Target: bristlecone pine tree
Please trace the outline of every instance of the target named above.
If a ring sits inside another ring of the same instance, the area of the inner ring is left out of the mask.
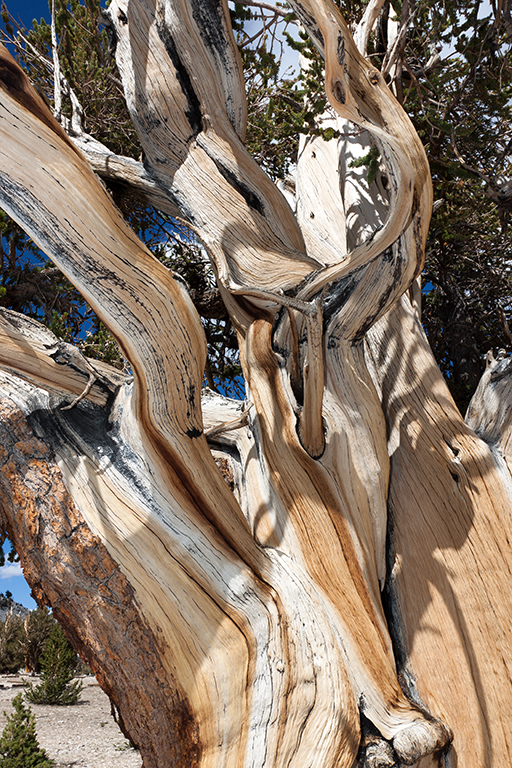
[[[23,632],[24,622],[22,618],[10,611],[6,616],[3,622],[0,622],[0,674],[14,674],[18,672],[22,666],[23,662]]]
[[[55,764],[48,757],[45,751],[38,744],[35,727],[35,718],[30,709],[23,704],[23,697],[20,692],[13,700],[13,713],[7,716],[7,723],[0,738],[0,765],[4,768],[52,768]]]
[[[55,625],[55,621],[53,617],[46,607],[39,607],[28,614],[23,621],[23,637],[22,642],[23,662],[26,673],[32,673],[39,674],[41,670],[40,664],[46,644]]]
[[[25,696],[29,702],[39,704],[64,705],[75,704],[80,697],[83,685],[80,680],[73,680],[76,674],[78,660],[76,653],[64,635],[61,626],[55,623],[46,642],[40,662],[41,672],[41,679],[39,684],[29,684],[25,690]]]
[[[127,103],[144,152],[144,163],[119,157],[82,133],[78,112],[64,130],[5,50],[0,65],[0,202],[75,285],[118,341],[133,370],[132,378],[86,359],[35,322],[5,310],[1,315],[1,516],[38,602],[48,602],[120,712],[123,730],[140,749],[145,768],[345,768],[401,765],[503,768],[512,765],[512,573],[509,359],[492,359],[464,423],[435,364],[420,325],[417,284],[432,205],[430,174],[423,147],[402,109],[364,52],[382,2],[372,0],[353,38],[339,10],[330,0],[292,0],[291,5],[325,61],[325,87],[330,106],[323,123],[337,129],[331,142],[314,135],[301,144],[296,172],[295,211],[244,149],[246,114],[242,72],[225,4],[213,0],[113,0],[108,9],[111,36]],[[238,336],[248,399],[245,405],[201,389],[206,356],[203,329],[185,284],[154,259],[125,223],[93,170],[137,188],[154,206],[187,222],[205,245]],[[356,159],[368,156],[374,146],[381,159],[372,185]],[[388,43],[391,70],[400,51],[400,37]]]

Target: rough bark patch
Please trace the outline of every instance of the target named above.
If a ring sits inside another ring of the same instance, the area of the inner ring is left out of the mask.
[[[82,658],[90,664],[98,680],[119,713],[121,729],[140,750],[145,768],[192,767],[199,763],[201,748],[197,724],[194,720],[187,700],[162,665],[158,646],[151,630],[139,613],[131,586],[99,539],[93,535],[67,492],[59,469],[49,448],[33,434],[22,411],[8,398],[0,398],[0,523],[19,553],[26,578],[38,603],[49,604]]]

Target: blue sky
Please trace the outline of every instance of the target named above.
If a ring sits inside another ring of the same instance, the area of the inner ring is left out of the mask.
[[[7,563],[2,567],[0,567],[0,592],[4,593],[9,590],[12,594],[13,600],[23,605],[28,608],[33,609],[37,607],[35,602],[30,594],[30,588],[25,580],[19,563]],[[7,541],[4,545],[4,551],[8,553],[9,547]]]
[[[11,592],[15,601],[31,609],[36,607],[36,603],[30,595],[30,588],[25,580],[19,563],[12,564],[7,562],[5,566],[0,568],[0,592],[5,593],[7,590]],[[42,16],[49,21],[50,16],[48,2],[48,0],[7,0],[6,5],[14,17],[21,20],[25,26],[31,26],[32,19],[36,18],[38,21]],[[7,541],[4,546],[4,551],[9,552],[9,546]]]
[[[13,16],[20,19],[26,26],[31,26],[31,22],[35,18],[39,21],[42,16],[49,22],[50,18],[49,7],[48,0],[5,0],[7,7]]]

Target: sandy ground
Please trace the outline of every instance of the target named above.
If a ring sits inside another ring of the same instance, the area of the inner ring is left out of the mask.
[[[110,714],[110,702],[97,683],[94,677],[85,677],[81,700],[75,705],[67,706],[29,705],[36,718],[36,727],[39,744],[55,762],[55,768],[141,768],[142,762],[138,752],[131,748]],[[0,676],[0,733],[6,722],[5,712],[10,715],[12,699],[23,689],[23,679],[15,676]]]

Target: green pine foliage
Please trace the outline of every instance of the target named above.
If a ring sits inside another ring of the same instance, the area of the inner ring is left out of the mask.
[[[0,738],[0,767],[5,768],[53,768],[54,762],[49,759],[45,751],[41,749],[38,743],[35,728],[35,718],[30,709],[24,705],[21,692],[13,700],[13,713],[7,717],[7,723]]]
[[[55,624],[54,618],[46,607],[40,607],[35,610],[30,612],[24,620],[23,625],[23,660],[25,672],[39,674],[41,670],[41,658],[50,635]]]
[[[40,670],[40,661],[46,643],[55,624],[55,620],[47,608],[42,607],[28,613],[24,618],[9,611],[4,620],[0,622],[0,674],[15,674],[24,668],[25,672],[38,674]],[[12,610],[12,596],[8,592],[6,595],[0,594],[0,608]]]
[[[78,658],[75,651],[65,637],[60,625],[55,624],[46,643],[40,663],[41,667],[41,677],[39,685],[30,684],[26,687],[25,696],[31,703],[42,704],[65,705],[75,704],[80,697],[83,685],[80,680],[74,680],[78,664]]]
[[[369,185],[375,181],[379,168],[380,152],[376,147],[372,147],[366,155],[350,162],[350,167],[367,167],[367,175],[366,177]]]
[[[14,674],[18,672],[23,665],[23,644],[24,626],[23,619],[19,616],[9,613],[6,617],[4,621],[0,623],[0,674]]]

